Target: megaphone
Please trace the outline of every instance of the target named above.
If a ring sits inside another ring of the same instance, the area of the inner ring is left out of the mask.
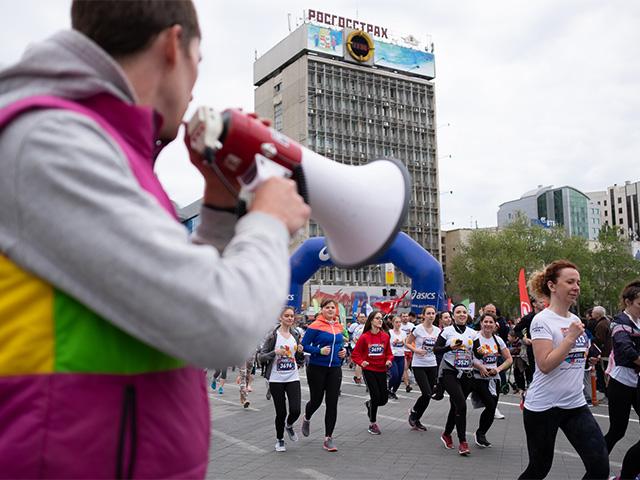
[[[388,248],[405,221],[409,204],[411,181],[409,173],[403,164],[393,159],[380,159],[361,166],[349,166],[331,160],[310,150],[266,125],[254,115],[231,109],[220,112],[207,107],[200,107],[189,122],[188,131],[192,148],[201,153],[226,186],[240,197],[254,189],[265,179],[275,175],[287,176],[296,180],[299,192],[311,208],[311,216],[320,226],[325,234],[329,253],[334,264],[343,267],[357,267],[371,263]]]

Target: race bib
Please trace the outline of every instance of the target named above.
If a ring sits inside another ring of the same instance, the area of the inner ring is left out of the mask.
[[[384,351],[384,346],[381,344],[370,344],[369,347],[368,352],[369,356],[382,356]]]
[[[424,349],[428,354],[432,353],[436,342],[436,338],[430,337],[426,337],[422,345],[422,349]]]
[[[276,368],[278,372],[289,372],[295,370],[295,360],[291,357],[280,357],[277,361]]]
[[[463,349],[455,350],[455,354],[454,367],[461,370],[468,370],[472,368],[472,357],[470,351]]]
[[[582,368],[585,364],[588,351],[588,343],[589,341],[587,335],[582,335],[576,340],[574,348],[568,353],[563,362],[571,366],[579,366]],[[566,336],[565,330],[569,329],[563,329],[563,335]]]

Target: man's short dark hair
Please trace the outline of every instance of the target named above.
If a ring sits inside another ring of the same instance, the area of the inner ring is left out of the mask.
[[[191,0],[73,0],[71,10],[72,28],[86,35],[114,58],[123,57],[144,50],[156,37],[162,31],[175,25],[182,25],[182,46],[186,52],[193,37],[201,38],[201,35],[195,8]]]

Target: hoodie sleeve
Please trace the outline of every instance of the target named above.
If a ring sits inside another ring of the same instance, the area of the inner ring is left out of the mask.
[[[264,213],[249,213],[238,221],[226,214],[205,215],[203,226],[196,235],[199,245],[191,241],[185,228],[168,215],[151,195],[142,190],[133,176],[121,151],[92,121],[72,112],[47,110],[24,114],[5,129],[0,137],[0,149],[4,158],[12,158],[8,166],[3,166],[0,184],[0,250],[18,265],[70,295],[124,331],[164,352],[198,366],[219,367],[242,363],[272,325],[285,301],[289,282],[288,245],[289,235],[283,223]]]
[[[305,352],[312,354],[319,354],[321,348],[314,344],[313,344],[316,337],[319,332],[316,329],[308,327],[302,339],[301,343]]]

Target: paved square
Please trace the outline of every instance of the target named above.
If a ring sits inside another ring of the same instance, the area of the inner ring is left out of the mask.
[[[275,453],[274,404],[265,398],[266,386],[263,378],[257,374],[250,397],[250,409],[243,409],[239,401],[239,389],[235,382],[235,373],[231,371],[223,396],[210,390],[212,429],[210,461],[207,479],[314,479],[318,480],[383,479],[403,480],[422,479],[515,479],[524,469],[528,459],[518,395],[501,396],[499,408],[507,419],[495,421],[487,436],[494,447],[482,450],[473,443],[473,433],[477,427],[481,410],[474,410],[468,402],[467,437],[472,452],[468,458],[457,455],[457,439],[454,432],[455,450],[446,450],[440,440],[449,406],[448,398],[438,402],[432,401],[421,421],[430,429],[426,432],[412,431],[407,422],[407,412],[420,394],[417,389],[408,394],[401,390],[398,401],[392,401],[379,409],[378,420],[382,436],[369,435],[364,401],[369,398],[364,386],[352,384],[353,371],[345,367],[334,438],[339,451],[332,454],[323,450],[324,406],[312,417],[310,437],[304,438],[300,432],[300,419],[295,426],[301,441],[291,443],[285,433],[287,452]],[[580,479],[584,473],[582,462],[560,431],[556,443],[556,453],[549,479]],[[640,436],[637,416],[633,412],[627,434],[616,446],[611,456],[611,473],[618,473],[625,452]],[[600,406],[592,409],[604,433],[608,428],[607,406]],[[309,396],[304,371],[301,371],[302,411]]]

